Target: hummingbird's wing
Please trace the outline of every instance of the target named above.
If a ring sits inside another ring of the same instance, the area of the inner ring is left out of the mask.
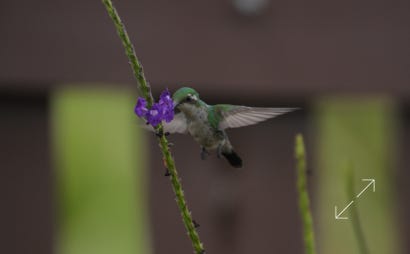
[[[252,125],[277,116],[298,109],[296,108],[266,108],[252,107],[229,105],[214,105],[214,111],[219,119],[218,129],[223,130],[229,128],[234,128]]]
[[[183,134],[187,133],[187,122],[185,116],[181,112],[175,114],[173,120],[167,124],[164,120],[163,124],[164,132],[172,133],[179,133]],[[150,131],[154,131],[154,128],[150,125],[145,124],[141,126],[143,127],[143,128]]]

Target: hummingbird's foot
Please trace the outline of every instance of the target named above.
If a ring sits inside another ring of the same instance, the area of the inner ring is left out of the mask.
[[[209,152],[203,147],[202,147],[200,156],[202,160],[205,160],[209,154]]]

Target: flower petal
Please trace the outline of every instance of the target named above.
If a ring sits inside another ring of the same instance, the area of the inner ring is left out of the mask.
[[[134,110],[135,114],[140,117],[145,117],[146,113],[147,115],[148,109],[146,107],[147,103],[145,99],[141,97],[139,97],[137,101],[137,103]]]

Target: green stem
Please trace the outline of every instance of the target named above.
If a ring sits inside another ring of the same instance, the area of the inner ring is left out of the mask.
[[[355,204],[351,206],[350,211],[351,222],[357,243],[361,254],[370,254],[369,249],[364,234],[359,215],[357,206]],[[352,165],[349,169],[348,174],[346,190],[347,188],[347,194],[349,198],[354,197],[355,197],[354,184],[354,174],[353,167]]]
[[[192,217],[187,205],[180,180],[176,169],[175,162],[170,151],[168,141],[164,134],[159,139],[159,143],[164,159],[164,161],[170,173],[172,186],[176,197],[176,201],[179,209],[186,229],[196,254],[200,254],[204,253],[204,249],[194,225]],[[143,96],[147,101],[148,106],[151,107],[154,101],[149,84],[146,80],[145,77],[142,66],[137,57],[133,46],[126,31],[125,27],[111,1],[112,0],[101,0],[105,6],[108,13],[115,25],[118,34],[121,40],[130,63],[133,70],[134,75],[138,82],[138,86]],[[155,128],[158,133],[163,133],[163,127],[161,123]]]
[[[170,173],[172,185],[176,196],[176,200],[181,213],[184,224],[187,230],[193,246],[197,254],[198,253],[203,253],[204,251],[203,246],[199,238],[199,236],[195,228],[192,217],[187,205],[181,183],[175,165],[175,163],[169,149],[168,142],[164,134],[160,139],[160,146],[164,156],[166,165]]]
[[[295,148],[295,154],[297,165],[297,185],[299,200],[299,211],[303,224],[303,230],[305,250],[305,254],[312,254],[316,253],[315,249],[314,236],[313,224],[310,209],[310,203],[307,188],[307,184],[306,175],[307,171],[306,168],[306,164],[305,149],[302,135],[298,134],[296,137]]]
[[[134,75],[138,82],[138,87],[143,95],[147,101],[148,106],[151,107],[154,102],[149,83],[146,80],[143,70],[143,68],[137,57],[133,46],[126,31],[125,26],[122,22],[115,8],[110,0],[103,0],[103,4],[104,4],[108,13],[115,25],[118,34],[121,40],[133,71]]]

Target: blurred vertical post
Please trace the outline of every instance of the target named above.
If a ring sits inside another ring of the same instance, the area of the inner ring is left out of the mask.
[[[105,89],[90,89],[69,88],[56,91],[52,97],[52,123],[54,138],[54,152],[57,183],[57,208],[58,212],[56,254],[110,254],[114,253],[129,254],[145,254],[150,253],[147,211],[147,194],[146,153],[143,147],[145,143],[140,132],[133,113],[133,109],[135,102],[131,92]]]
[[[351,223],[359,223],[355,216],[351,216],[349,207],[341,217],[348,217],[348,219],[335,219],[335,205],[340,212],[353,200],[354,209],[360,217],[360,223],[371,254],[400,253],[401,249],[397,224],[395,185],[394,179],[395,169],[394,157],[395,153],[394,133],[396,133],[395,116],[395,107],[390,100],[383,98],[329,98],[321,100],[316,106],[318,151],[318,184],[317,188],[318,200],[316,201],[318,213],[318,236],[319,252],[336,254],[355,253],[361,253]],[[358,192],[364,189],[367,182],[362,182],[361,179],[375,179],[377,183],[377,190],[374,194],[370,189],[355,200],[356,196],[348,197],[346,189],[350,166],[354,164],[354,189]]]

